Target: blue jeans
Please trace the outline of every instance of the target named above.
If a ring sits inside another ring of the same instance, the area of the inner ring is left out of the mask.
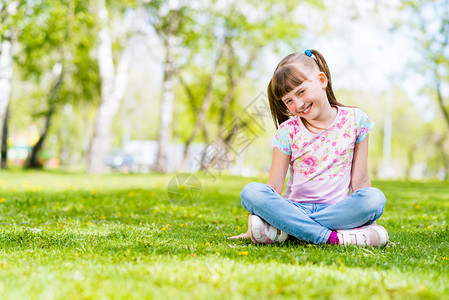
[[[345,229],[349,229],[371,224],[381,216],[384,210],[386,199],[382,191],[373,187],[362,188],[353,193],[348,197],[335,204],[296,203],[284,198],[267,185],[262,183],[253,182],[246,185],[241,192],[241,199],[243,207],[250,213],[259,216],[271,225],[299,239],[316,244],[323,244],[327,242],[332,230]]]

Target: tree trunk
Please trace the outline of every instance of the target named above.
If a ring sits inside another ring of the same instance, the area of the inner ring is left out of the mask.
[[[56,64],[53,70],[54,74],[56,77],[53,84],[49,97],[48,102],[49,108],[47,114],[46,112],[46,117],[45,126],[37,143],[33,147],[30,156],[26,165],[26,168],[41,168],[42,166],[38,159],[38,155],[43,147],[43,145],[47,136],[49,128],[51,124],[51,119],[54,114],[55,108],[55,103],[56,97],[63,79],[64,73],[62,64]]]
[[[444,170],[444,180],[448,180],[449,176],[449,161],[447,157],[447,153],[446,153],[444,145],[446,137],[447,136],[443,134],[442,136],[437,139],[436,139],[435,143],[436,147],[440,153],[442,158]]]
[[[219,121],[219,127],[218,132],[220,133],[223,129],[224,125],[225,117],[231,104],[234,99],[234,95],[235,89],[241,80],[245,77],[247,72],[251,67],[256,57],[256,52],[252,52],[249,58],[238,77],[236,79],[234,73],[234,67],[231,63],[228,67],[227,73],[228,85],[228,91],[224,98],[223,103],[221,107]],[[235,60],[235,53],[230,45],[230,51],[231,61]]]
[[[228,159],[228,151],[235,135],[238,130],[245,127],[247,124],[238,124],[232,128],[231,132],[226,136],[220,136],[224,128],[225,117],[235,97],[234,96],[235,90],[238,84],[244,77],[254,61],[256,57],[256,53],[254,50],[249,57],[248,60],[240,73],[237,77],[234,74],[234,66],[231,62],[228,66],[227,73],[228,89],[220,109],[220,114],[218,126],[218,132],[219,136],[216,137],[215,144],[217,150],[214,156],[210,159],[208,163],[205,162],[203,157],[201,164],[203,170],[214,166],[218,164],[219,160]],[[235,58],[235,54],[231,45],[229,45],[230,55],[230,61],[233,62]]]
[[[174,105],[175,100],[174,93],[174,77],[173,64],[171,52],[172,44],[169,37],[163,41],[166,50],[164,62],[164,74],[163,79],[160,112],[160,121],[158,141],[158,153],[156,165],[156,171],[164,172],[168,171],[167,161],[168,147],[171,140]]]
[[[114,68],[111,37],[108,25],[108,12],[106,8],[104,0],[99,1],[99,15],[102,22],[102,28],[99,32],[98,58],[101,80],[101,102],[97,113],[92,140],[88,157],[88,172],[98,174],[104,172],[105,166],[105,159],[110,150],[111,144],[111,125],[120,105],[120,103],[125,93],[128,79],[128,72],[131,56],[129,42],[123,52],[115,74]]]
[[[235,80],[231,74],[229,78],[229,84],[228,91],[225,96],[222,104],[220,108],[220,114],[218,126],[218,131],[219,137],[218,135],[215,141],[215,145],[218,150],[212,158],[206,163],[204,160],[204,155],[201,164],[203,170],[211,167],[217,164],[219,159],[228,153],[227,149],[229,148],[229,142],[232,141],[233,133],[239,128],[235,127],[231,130],[231,135],[225,137],[219,135],[223,132],[225,116],[231,103],[234,98]]]
[[[4,126],[7,108],[10,100],[11,86],[11,82],[13,70],[12,57],[12,44],[10,40],[6,39],[1,41],[1,45],[0,66],[0,133],[4,133],[2,127]]]
[[[26,168],[30,168],[34,169],[37,168],[41,168],[42,166],[38,159],[38,155],[43,146],[45,140],[48,133],[49,128],[51,124],[51,119],[54,113],[54,105],[51,105],[46,115],[46,121],[44,129],[37,143],[33,146],[32,151],[30,157],[26,166]]]
[[[448,127],[449,129],[449,115],[444,104],[444,100],[441,91],[441,86],[440,79],[437,73],[436,69],[435,68],[435,72],[436,90],[438,103],[441,113],[442,113]]]
[[[191,107],[195,115],[198,114],[199,110],[194,101],[194,97],[187,84],[186,84],[181,76],[176,77],[180,80],[181,86],[182,84],[185,89],[191,106]],[[207,145],[209,142],[209,138],[208,133],[205,127],[206,126],[202,126],[202,132],[204,141]]]
[[[9,110],[9,106],[8,104],[7,108],[3,124],[3,126],[1,138],[1,163],[0,165],[1,169],[5,169],[7,165],[7,150],[8,128],[9,114],[10,114]]]
[[[417,144],[416,142],[413,146],[408,149],[407,154],[407,163],[406,167],[405,176],[406,180],[409,180],[411,177],[411,172],[415,161],[414,158],[414,154],[416,150],[417,146]]]
[[[204,124],[206,116],[209,112],[212,101],[213,81],[218,71],[218,67],[219,63],[224,51],[225,43],[220,49],[214,64],[212,72],[211,72],[207,81],[206,93],[202,105],[201,110],[197,111],[196,114],[197,116],[194,128],[188,140],[186,141],[184,149],[183,156],[179,169],[181,169],[183,166],[187,157],[188,151],[192,143],[202,128],[204,129]],[[188,93],[189,98],[194,96],[190,93]],[[185,87],[187,85],[183,84]],[[193,102],[193,99],[190,100]]]

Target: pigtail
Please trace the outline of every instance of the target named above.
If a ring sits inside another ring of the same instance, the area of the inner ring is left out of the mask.
[[[322,72],[327,76],[328,82],[326,89],[326,93],[329,103],[332,105],[344,106],[344,105],[338,102],[334,94],[333,89],[332,83],[331,76],[328,66],[324,58],[320,52],[314,49],[310,50],[314,56],[320,70]]]
[[[273,85],[272,83],[273,79],[271,79],[267,89],[267,93],[269,101],[270,108],[273,121],[276,128],[277,129],[280,124],[289,119],[289,113],[288,109],[282,101],[277,100],[277,99],[273,91]]]

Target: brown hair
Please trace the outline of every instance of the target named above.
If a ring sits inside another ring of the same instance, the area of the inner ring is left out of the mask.
[[[326,93],[328,101],[332,105],[344,106],[336,100],[333,90],[330,72],[327,64],[323,56],[319,51],[312,49],[311,51],[315,58],[307,56],[305,53],[301,52],[292,53],[281,60],[275,70],[272,78],[269,83],[267,90],[271,112],[276,129],[283,122],[289,119],[292,115],[284,103],[281,99],[287,94],[308,79],[307,77],[299,68],[307,70],[313,70],[318,66],[319,71],[324,73],[328,79],[328,83],[326,89]],[[306,125],[313,126],[308,122],[302,118],[301,119]]]

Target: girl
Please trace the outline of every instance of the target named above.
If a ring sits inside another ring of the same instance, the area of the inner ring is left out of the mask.
[[[374,222],[382,215],[386,200],[384,194],[379,189],[372,187],[367,169],[368,135],[374,125],[367,115],[357,108],[347,107],[337,101],[333,92],[330,73],[324,57],[316,50],[307,50],[303,53],[294,53],[287,56],[278,65],[268,86],[268,95],[271,112],[277,131],[272,141],[273,151],[272,165],[267,184],[253,182],[245,186],[241,193],[242,205],[250,212],[248,233],[230,238],[250,238],[257,243],[283,242],[290,235],[296,238],[317,244],[359,245],[379,247],[388,244],[388,235],[386,230]],[[290,176],[284,196],[281,196],[288,168]]]

